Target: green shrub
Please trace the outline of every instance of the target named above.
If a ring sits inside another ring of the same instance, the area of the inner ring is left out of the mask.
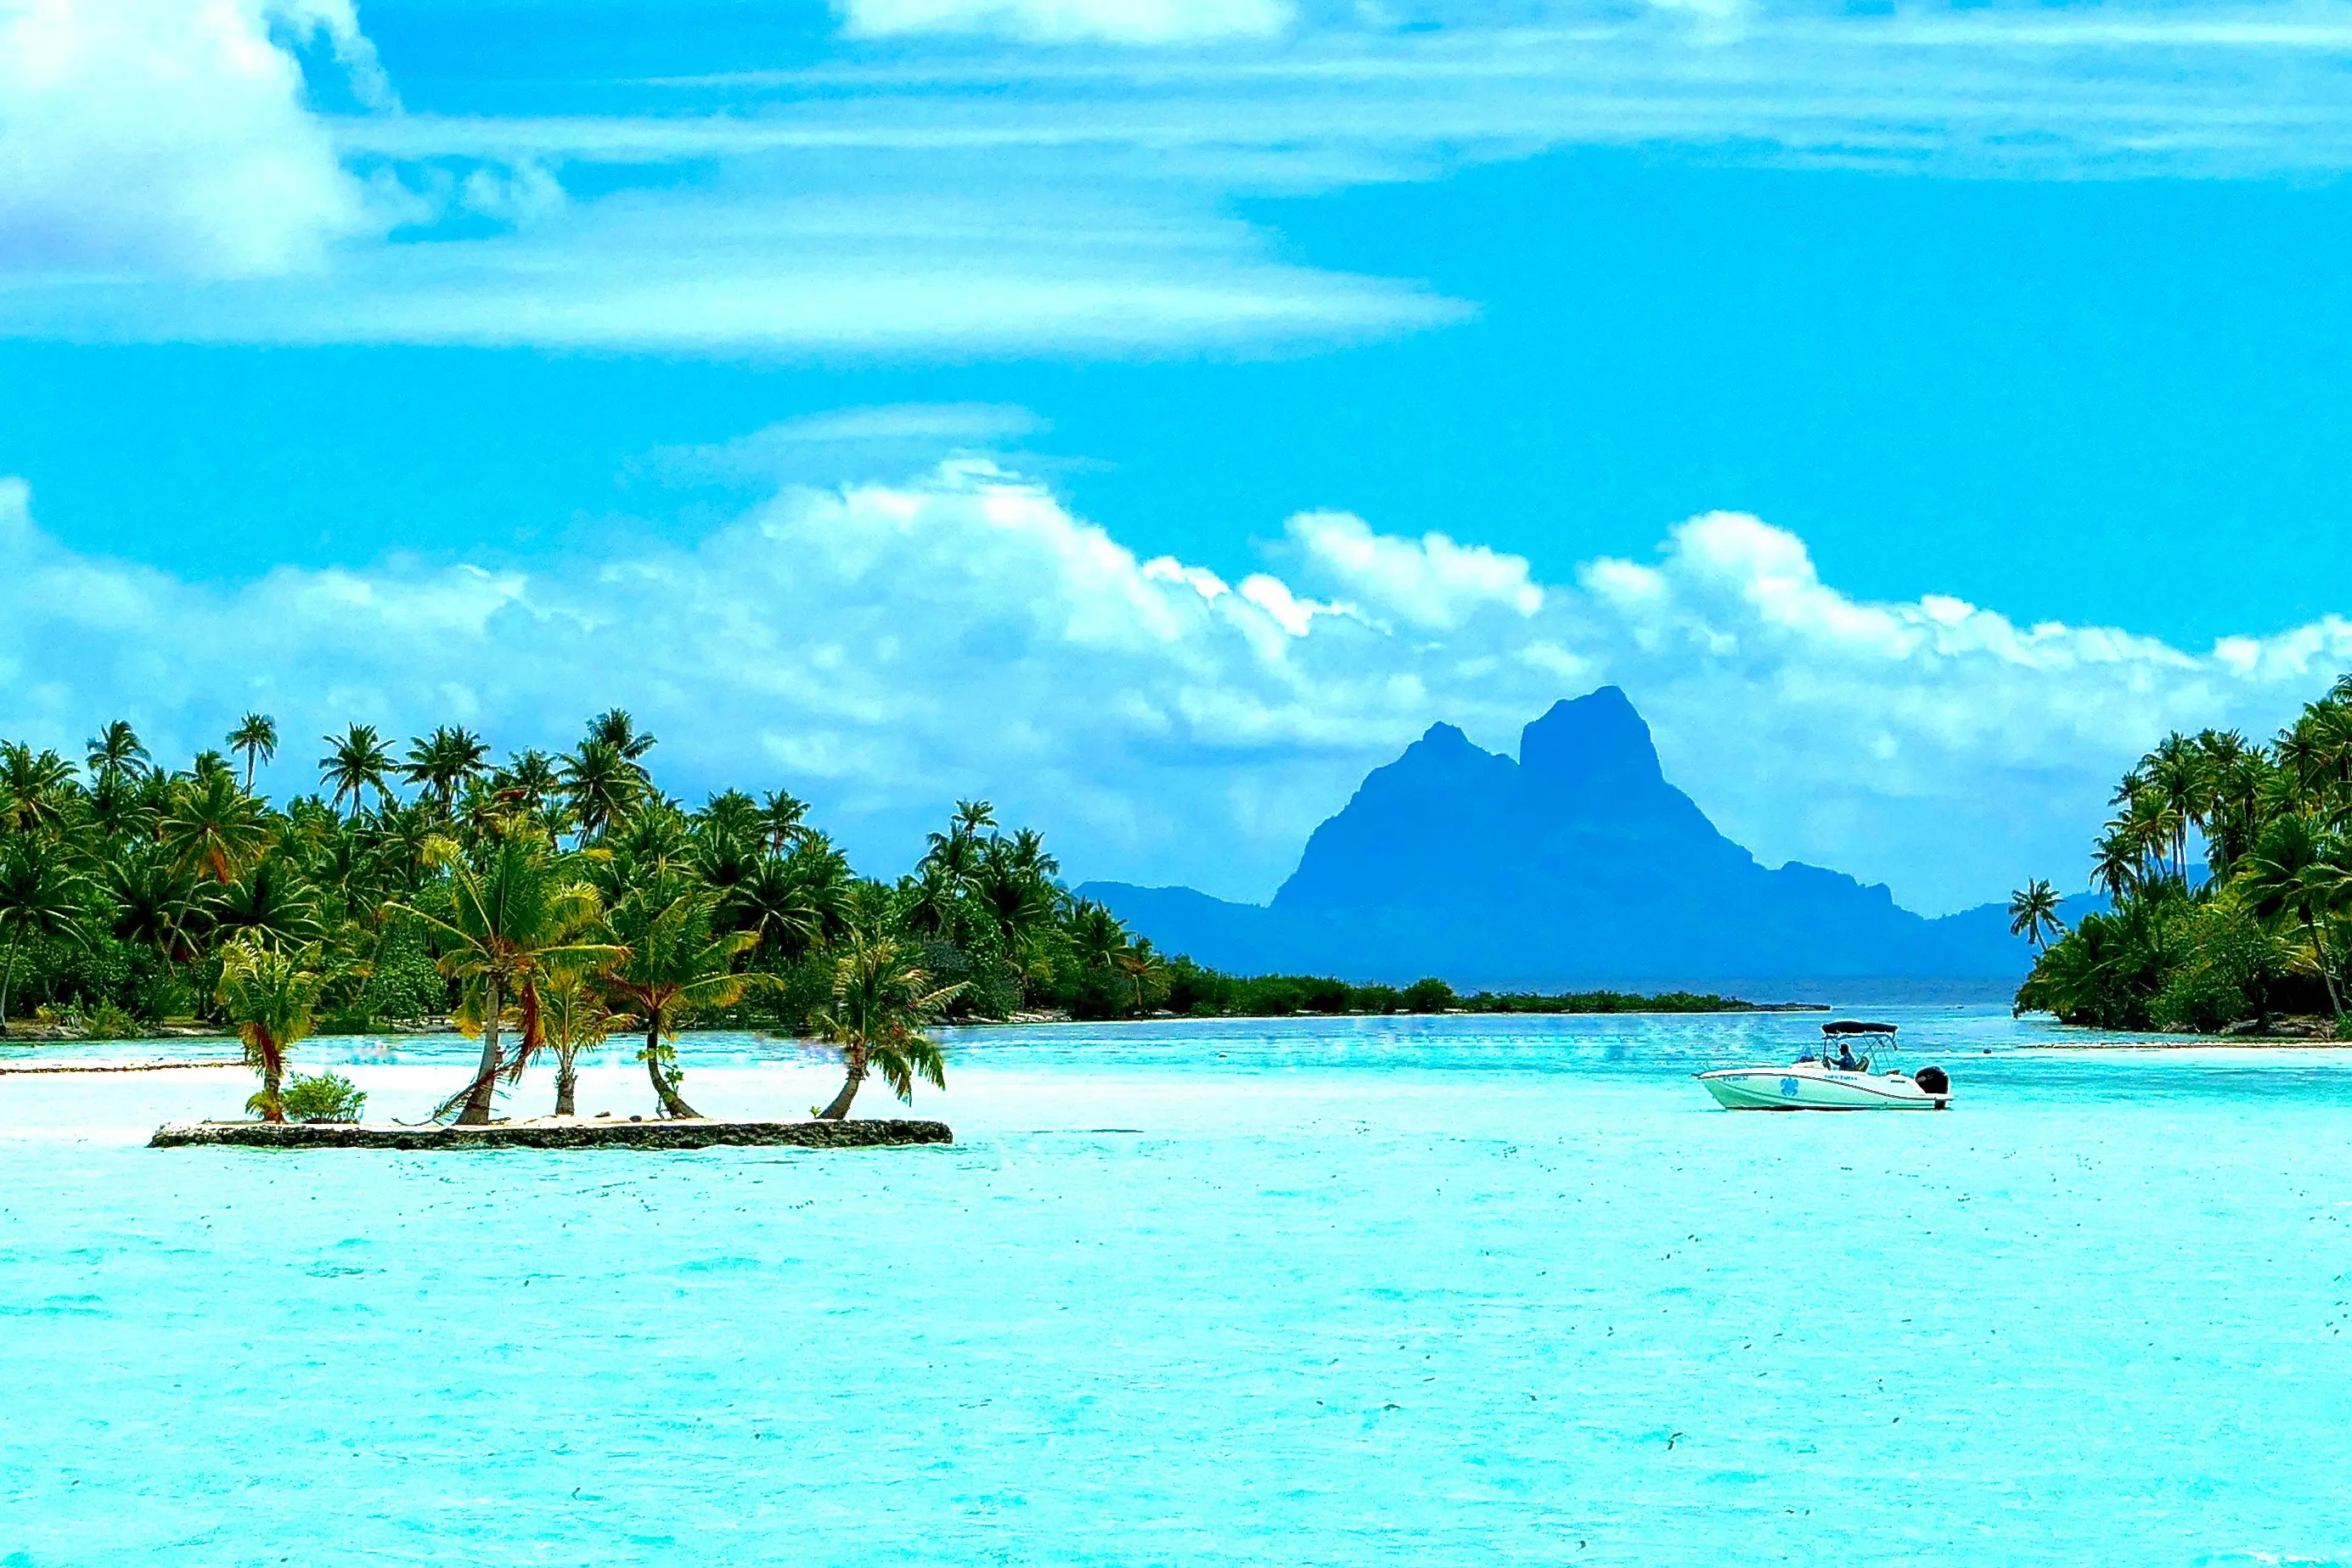
[[[351,1081],[331,1071],[318,1075],[296,1075],[283,1092],[281,1102],[286,1117],[290,1121],[354,1123],[361,1119],[366,1097]]]
[[[1403,1005],[1410,1011],[1425,1013],[1442,1011],[1457,1004],[1458,998],[1453,988],[1444,980],[1433,977],[1425,977],[1406,988],[1401,998]]]
[[[135,989],[131,1004],[132,1011],[140,1018],[155,1020],[194,1017],[200,1012],[200,998],[193,986],[180,977],[170,974],[156,974],[143,980]]]
[[[383,1020],[412,1021],[448,1011],[448,985],[413,920],[387,936],[376,956],[372,971],[352,1005],[340,1010],[339,1021],[356,1021],[357,1028],[330,1032],[364,1032]]]
[[[83,1024],[87,1038],[95,1040],[129,1040],[142,1038],[144,1032],[135,1018],[110,1000],[101,1002],[83,1019]]]

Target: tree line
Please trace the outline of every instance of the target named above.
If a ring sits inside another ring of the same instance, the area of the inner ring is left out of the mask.
[[[363,724],[324,738],[317,791],[274,806],[253,789],[281,744],[276,723],[256,713],[183,769],[156,765],[131,725],[118,720],[89,739],[79,767],[52,749],[0,744],[0,1023],[29,1009],[92,1035],[130,1037],[171,1021],[234,1026],[264,1081],[253,1109],[281,1116],[286,1051],[303,1037],[447,1017],[483,1039],[482,1068],[446,1110],[467,1122],[485,1118],[497,1086],[545,1052],[557,1067],[557,1110],[572,1111],[576,1054],[622,1029],[634,1032],[661,1113],[692,1114],[678,1083],[676,1035],[687,1020],[808,1032],[841,1044],[850,1070],[831,1114],[845,1114],[861,1080],[877,1072],[901,1093],[941,1071],[925,1026],[1045,1008],[1094,1018],[1155,1010],[1169,997],[1171,965],[1103,907],[1068,894],[1038,833],[1001,830],[987,802],[962,801],[907,877],[864,879],[789,791],[719,790],[691,810],[657,788],[646,763],[656,741],[619,709],[597,716],[570,752],[520,751],[497,763],[480,735],[449,725],[395,747]]]
[[[2110,905],[2067,926],[2051,883],[2037,880],[2011,896],[2012,930],[2036,946],[2036,963],[2016,997],[2017,1010],[2048,1010],[2064,1021],[2106,1028],[2211,1032],[2235,1025],[2264,1026],[2277,1014],[2318,1013],[2339,1020],[2339,1034],[2352,1034],[2345,1003],[2352,942],[2352,676],[2342,677],[2266,746],[2231,730],[2168,735],[2124,776],[2109,802],[2116,810],[2092,847],[2091,881]]]

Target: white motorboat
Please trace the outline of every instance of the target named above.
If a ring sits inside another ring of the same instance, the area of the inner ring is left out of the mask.
[[[1856,1039],[1887,1051],[1895,1048],[1895,1026],[1841,1020],[1823,1025],[1824,1043],[1820,1055],[1809,1054],[1786,1066],[1747,1066],[1705,1071],[1695,1075],[1721,1106],[1735,1110],[1945,1110],[1951,1100],[1948,1076],[1939,1067],[1923,1067],[1916,1076],[1894,1071],[1874,1071],[1870,1054],[1854,1055]]]

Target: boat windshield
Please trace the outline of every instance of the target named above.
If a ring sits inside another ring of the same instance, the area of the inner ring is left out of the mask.
[[[1871,1066],[1870,1050],[1875,1048],[1895,1049],[1895,1026],[1849,1019],[1835,1021],[1822,1025],[1823,1040],[1821,1056],[1824,1064],[1849,1071],[1868,1071]]]

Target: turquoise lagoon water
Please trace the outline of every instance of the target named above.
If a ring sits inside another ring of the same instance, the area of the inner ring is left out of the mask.
[[[252,1085],[233,1070],[0,1080],[0,1564],[461,1563],[2332,1563],[2352,1558],[2352,1052],[2036,1051],[2054,1032],[1981,1009],[1907,1010],[1904,1061],[1947,1064],[1959,1098],[1948,1115],[1796,1117],[1720,1113],[1687,1073],[1807,1039],[1815,1018],[1328,1020],[971,1031],[957,1038],[948,1150],[286,1155],[140,1147],[158,1120],[235,1111]],[[690,1036],[688,1092],[709,1112],[796,1112],[831,1089],[832,1070],[788,1042]],[[464,1074],[464,1041],[325,1042],[306,1050],[370,1089],[372,1115],[415,1115]],[[642,1077],[614,1064],[588,1075],[583,1109],[647,1110]],[[45,1050],[44,1057],[207,1057],[216,1042]]]

